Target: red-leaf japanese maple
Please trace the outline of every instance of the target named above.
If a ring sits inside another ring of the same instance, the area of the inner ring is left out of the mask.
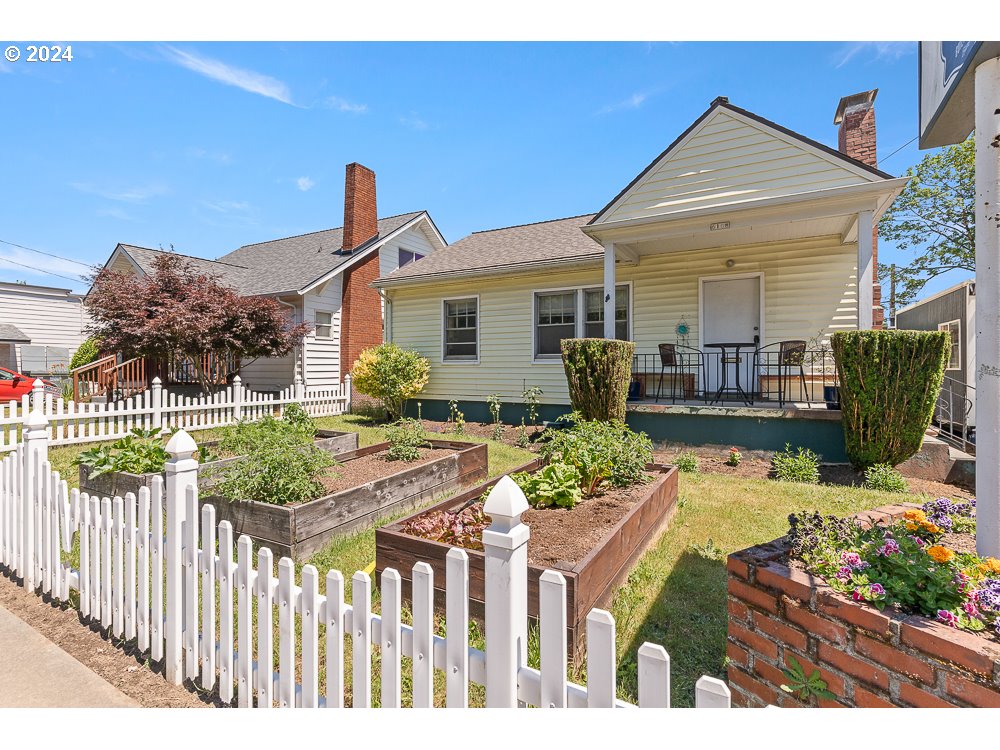
[[[245,360],[260,357],[279,357],[287,355],[310,330],[309,323],[294,323],[286,309],[274,299],[260,296],[242,296],[235,290],[220,283],[217,277],[199,272],[191,263],[176,255],[161,254],[154,261],[154,272],[144,277],[104,269],[96,277],[85,304],[92,319],[87,332],[101,341],[103,350],[119,352],[127,358],[138,357],[165,359],[173,355],[182,355],[194,361],[199,384],[206,393],[209,389],[209,377],[201,355],[207,352],[232,354]]]

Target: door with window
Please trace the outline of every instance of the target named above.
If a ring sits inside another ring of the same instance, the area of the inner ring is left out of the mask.
[[[701,280],[701,292],[702,322],[700,339],[702,348],[706,355],[706,379],[708,392],[714,394],[721,385],[722,368],[726,368],[727,387],[735,388],[737,375],[741,386],[745,392],[750,393],[758,388],[753,369],[753,351],[761,339],[761,313],[762,277],[758,275],[734,278],[730,277],[717,279],[705,278]],[[744,344],[737,357],[734,347],[722,350],[709,345],[719,343]]]

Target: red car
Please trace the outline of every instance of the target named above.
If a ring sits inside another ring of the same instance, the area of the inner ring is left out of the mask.
[[[12,400],[20,400],[22,395],[31,393],[35,377],[23,375],[15,371],[0,367],[0,402],[6,402]],[[43,380],[46,393],[59,394],[59,389],[51,382]]]

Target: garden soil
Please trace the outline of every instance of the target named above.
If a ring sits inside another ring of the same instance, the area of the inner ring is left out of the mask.
[[[324,488],[324,494],[329,494],[363,485],[455,453],[455,449],[441,448],[420,448],[420,459],[408,462],[387,460],[385,451],[366,455],[358,458],[349,460],[332,468],[319,478]]]
[[[4,576],[0,574],[0,604],[77,660],[143,707],[177,708],[209,707],[216,704],[214,695],[196,693],[194,687],[175,686],[166,682],[159,665],[152,669],[135,652],[134,643],[123,643],[120,639],[108,640],[96,629],[82,622],[77,611],[65,605],[55,604],[31,593]]]

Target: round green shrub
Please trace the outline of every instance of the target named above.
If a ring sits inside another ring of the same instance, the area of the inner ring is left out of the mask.
[[[404,349],[391,342],[365,349],[351,368],[352,384],[360,393],[379,400],[393,419],[402,417],[406,401],[421,391],[429,380],[430,361],[415,351]]]
[[[100,354],[97,340],[93,338],[88,338],[78,347],[70,361],[70,371],[77,368],[91,363],[98,359]]]
[[[890,465],[882,463],[872,465],[865,470],[865,488],[878,491],[903,493],[908,491],[908,486],[905,479],[900,472]]]

